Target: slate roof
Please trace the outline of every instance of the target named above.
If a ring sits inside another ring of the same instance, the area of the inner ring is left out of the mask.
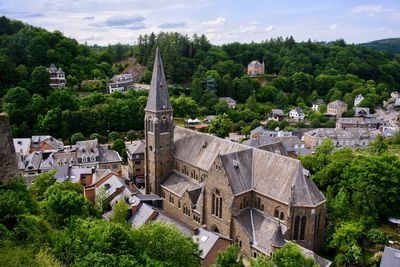
[[[211,232],[201,228],[199,228],[197,234],[193,236],[193,240],[197,243],[199,244],[199,248],[202,250],[201,257],[203,260],[208,254],[216,243],[220,237],[214,233]]]
[[[280,116],[284,116],[284,114],[283,110],[279,109],[272,109],[271,114]]]
[[[242,192],[250,190],[252,186],[251,182],[252,174],[252,155],[253,153],[252,149],[248,149],[242,151],[221,155],[221,159],[231,186],[232,190],[234,194],[238,194]]]
[[[176,126],[174,132],[174,146],[175,150],[174,157],[199,168],[203,170],[208,171],[218,154],[223,154],[248,149],[246,146],[227,140],[215,137],[210,135],[197,132],[191,130]]]
[[[93,140],[89,140],[81,141],[76,142],[76,147],[75,145],[77,156],[78,158],[82,158],[83,155],[86,155],[87,159],[88,157],[89,159],[92,154],[96,157],[100,156],[99,155],[98,142],[97,138]]]
[[[279,226],[279,222],[272,218],[266,216],[262,213],[255,209],[248,208],[243,210],[235,216],[236,221],[240,224],[242,228],[250,240],[252,244],[252,246],[260,250],[269,255],[273,252],[271,246],[271,238],[274,242],[277,240],[273,240],[275,233]],[[286,233],[287,227],[282,224],[281,228],[283,232],[282,234]]]
[[[324,197],[313,182],[303,175],[303,167],[299,160],[294,159],[255,148],[249,148],[249,147],[212,136],[200,133],[179,127],[175,127],[175,157],[184,161],[192,165],[208,171],[217,156],[221,154],[221,159],[232,189],[233,194],[237,194],[249,190],[255,190],[260,193],[288,204],[292,200],[294,205],[314,206],[325,201]],[[162,186],[170,188],[170,190],[182,196],[186,188],[199,186],[187,177],[176,172],[172,172],[171,176],[164,182]]]
[[[344,130],[345,129],[327,128],[319,128],[314,130],[313,130],[306,133],[305,134],[313,137],[317,137],[321,138],[328,137],[332,139],[368,139],[372,138],[369,130],[365,128],[348,128]]]
[[[172,171],[170,175],[168,177],[161,185],[163,187],[177,195],[177,196],[182,197],[186,190],[189,192],[200,188],[201,189],[200,185],[194,182],[188,177],[178,172],[174,171]]]
[[[30,148],[31,144],[31,139],[29,138],[14,138],[13,141],[14,146],[15,150],[15,152],[17,152],[23,155],[28,155],[29,153]]]
[[[342,101],[338,100],[336,100],[334,101],[329,103],[328,106],[331,108],[346,107],[347,107],[347,104]]]
[[[42,160],[42,153],[39,151],[35,151],[30,154],[25,158],[24,163],[25,167],[25,171],[39,170],[40,164]]]
[[[127,145],[128,156],[129,155],[143,153],[145,152],[145,141],[143,140],[138,140],[134,141],[130,144]]]
[[[383,251],[383,256],[381,262],[380,267],[391,267],[400,266],[400,250],[395,249],[390,247],[385,246],[384,253]]]
[[[151,111],[164,110],[172,110],[172,107],[169,98],[167,86],[162,62],[159,50],[157,46],[155,60],[154,60],[152,77],[147,104],[145,110]]]
[[[261,66],[264,65],[257,60],[255,60],[251,61],[248,65],[249,66],[253,65],[257,66]]]
[[[220,97],[219,100],[222,100],[226,102],[227,104],[236,105],[236,102],[233,98],[229,97]]]
[[[45,142],[54,149],[56,150],[64,148],[63,147],[63,142],[58,140],[55,138],[49,135],[35,135],[31,137],[31,147],[34,148],[39,148],[40,144],[44,142]]]
[[[133,227],[139,227],[143,225],[153,216],[157,213],[150,205],[143,203],[142,203],[138,210],[130,217],[129,222]]]
[[[118,162],[122,162],[122,159],[117,151],[115,151],[103,146],[99,146],[99,154],[100,158],[99,162],[102,163],[109,163]]]
[[[275,231],[273,234],[270,239],[270,244],[275,247],[277,247],[279,248],[284,246],[286,242],[284,239],[281,226],[279,223],[278,229],[277,227]]]

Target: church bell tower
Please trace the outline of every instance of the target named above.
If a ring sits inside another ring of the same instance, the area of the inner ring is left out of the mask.
[[[173,123],[173,110],[169,98],[164,71],[159,49],[157,47],[153,68],[152,78],[149,93],[147,104],[145,108],[145,114],[144,123],[146,148],[145,153],[145,179],[146,193],[153,193],[160,196],[161,192],[160,184],[168,177],[172,169],[173,159],[173,132],[174,128]]]

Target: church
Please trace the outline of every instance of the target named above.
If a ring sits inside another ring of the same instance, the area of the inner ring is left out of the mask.
[[[308,250],[317,250],[324,240],[324,233],[326,213],[326,199],[309,177],[309,173],[298,160],[226,140],[173,125],[173,110],[170,102],[160,53],[157,48],[148,100],[145,110],[145,179],[146,193],[156,194],[164,199],[163,210],[181,222],[193,228],[205,228],[231,240],[239,245],[243,254],[248,257],[256,257],[261,254],[269,256],[278,248],[282,247],[287,240],[292,240]]]

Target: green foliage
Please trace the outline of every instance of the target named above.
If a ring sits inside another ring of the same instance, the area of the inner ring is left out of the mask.
[[[366,236],[368,239],[372,244],[386,244],[388,241],[388,237],[380,230],[376,228],[372,228],[374,229],[370,229],[367,233]]]
[[[270,260],[264,256],[262,255],[261,255],[254,259],[251,259],[250,266],[251,267],[273,267],[274,265],[274,263]]]
[[[134,130],[130,130],[128,131],[126,136],[129,141],[131,141],[136,140],[137,136],[135,131]]]
[[[216,262],[215,267],[244,267],[244,266],[241,254],[240,255],[240,250],[239,246],[235,245],[231,245],[227,247],[225,251],[223,251],[218,254]]]
[[[212,133],[219,137],[223,138],[227,136],[230,132],[232,128],[233,124],[231,120],[229,119],[228,115],[224,114],[216,117],[210,124],[208,129],[209,133]]]
[[[383,137],[379,134],[374,138],[376,139],[371,142],[371,146],[372,145],[374,151],[379,154],[381,154],[387,151],[388,145]]]
[[[82,189],[79,184],[75,184],[68,182],[63,183],[57,183],[49,187],[46,191],[44,197],[44,207],[50,219],[53,223],[57,225],[61,225],[67,222],[70,217],[74,217],[76,216],[84,218],[88,216],[89,212],[89,205],[83,196]]]
[[[114,132],[110,132],[108,136],[109,141],[114,141],[118,139],[119,139],[119,134],[117,132],[113,131]]]
[[[56,183],[56,180],[54,176],[56,172],[56,170],[53,170],[48,172],[39,175],[35,177],[30,188],[30,191],[34,197],[38,200],[42,200],[44,198],[44,194],[48,188],[49,187]]]
[[[126,153],[126,147],[125,142],[121,139],[118,139],[114,140],[114,141],[112,145],[112,149],[116,151],[117,151],[123,158]]]
[[[316,267],[318,266],[314,261],[313,259],[309,257],[305,257],[302,253],[298,245],[295,244],[291,242],[287,242],[283,248],[279,249],[273,254],[273,258],[272,260],[275,266],[280,267]]]
[[[179,97],[172,97],[171,99],[171,103],[174,110],[174,115],[178,117],[184,117],[195,118],[198,116],[199,108],[198,104],[190,97],[188,97],[184,95],[180,95]]]
[[[76,142],[80,141],[84,141],[86,139],[84,135],[81,133],[76,133],[72,135],[71,138],[71,142],[72,144],[76,144]]]
[[[111,220],[113,222],[121,224],[127,224],[127,219],[129,207],[125,200],[121,200],[117,202],[113,208],[113,212]]]
[[[333,141],[330,139],[328,138],[323,140],[322,144],[317,147],[316,152],[318,154],[322,154],[326,155],[330,154],[333,150],[334,148]]]

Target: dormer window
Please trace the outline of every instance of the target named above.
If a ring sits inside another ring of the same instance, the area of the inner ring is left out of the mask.
[[[107,184],[104,184],[104,186],[106,190],[110,189],[111,185],[109,183],[105,183]]]
[[[82,158],[82,162],[87,162],[87,158],[86,155],[83,155]]]
[[[91,154],[90,159],[91,163],[92,162],[96,161],[96,158],[94,154]]]

